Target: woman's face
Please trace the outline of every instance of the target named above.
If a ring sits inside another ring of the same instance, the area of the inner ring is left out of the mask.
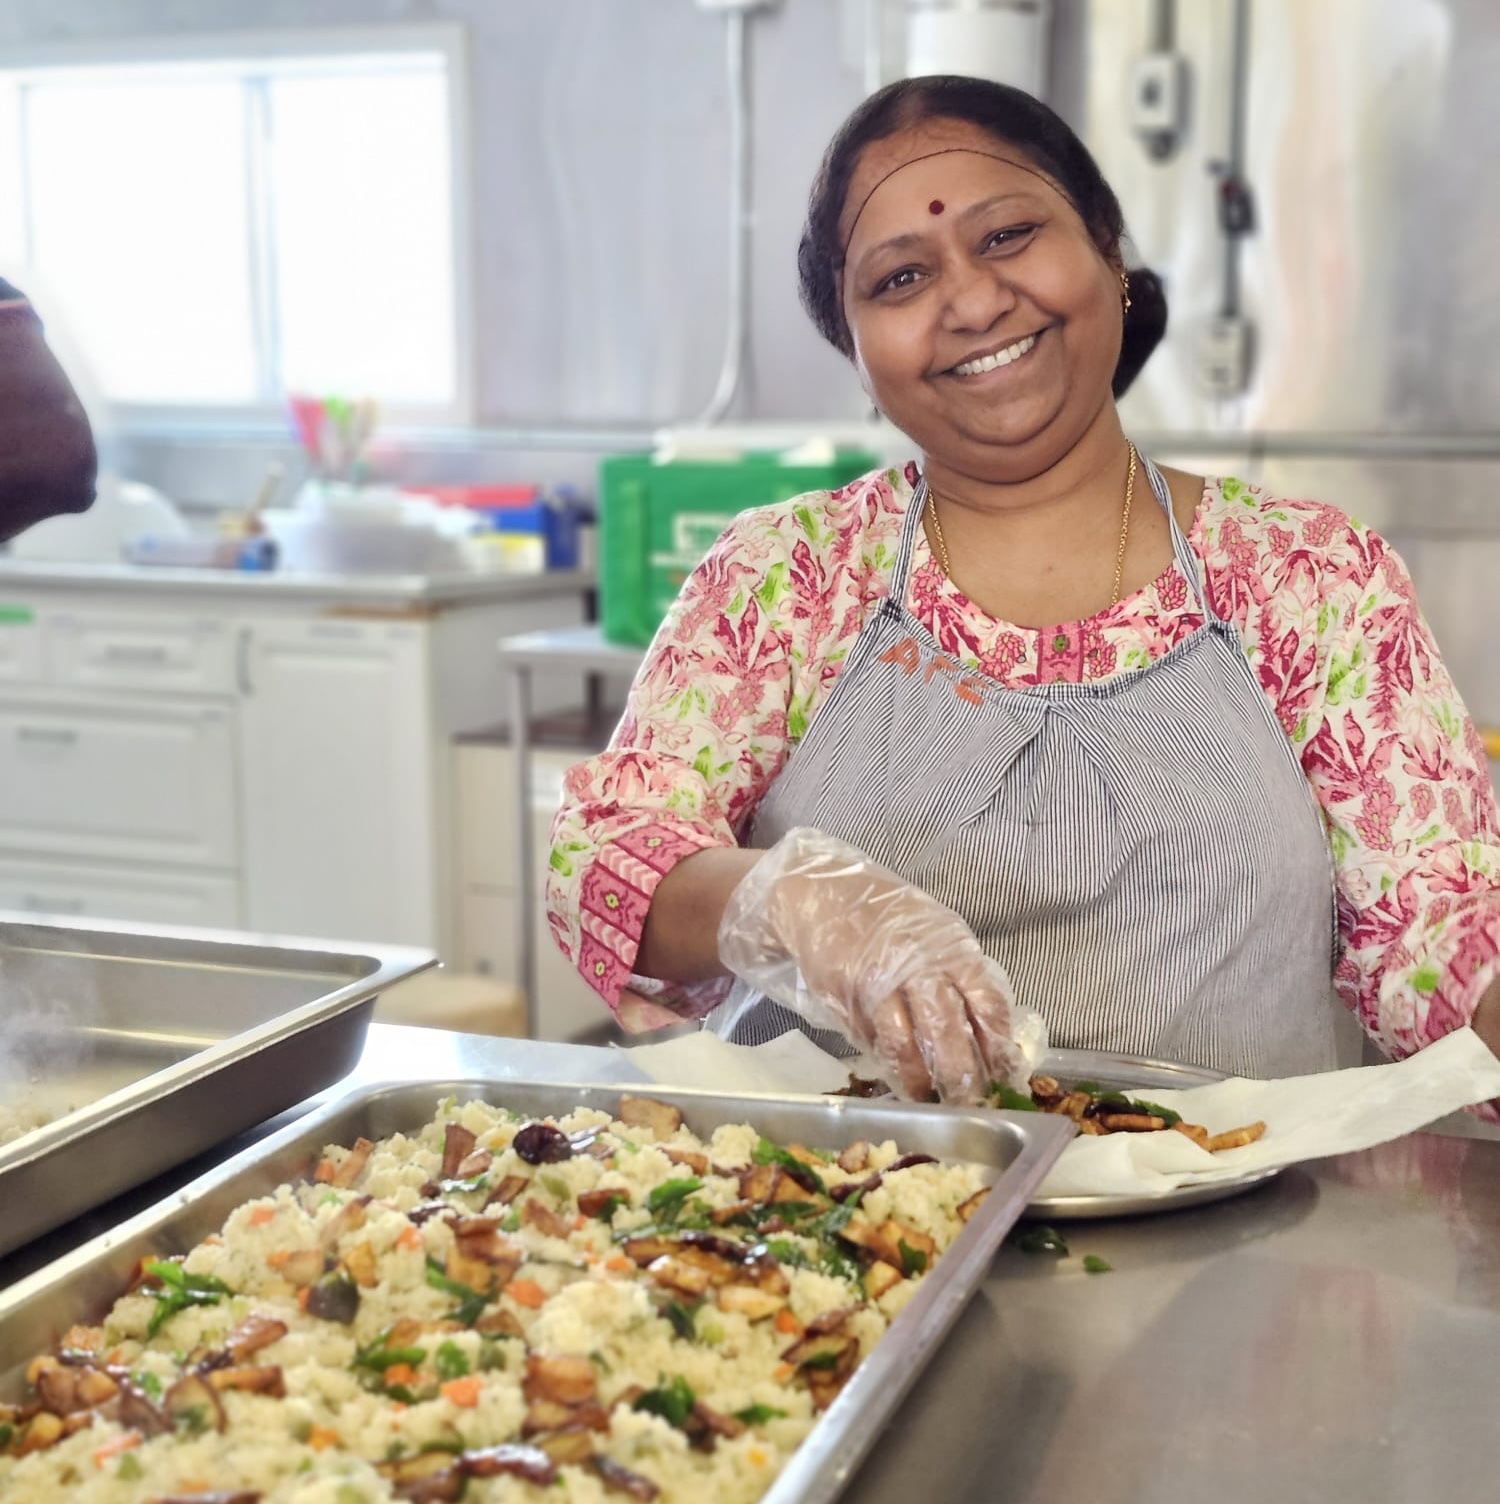
[[[1052,466],[1077,443],[1108,401],[1122,336],[1120,271],[1097,246],[1069,201],[1016,150],[966,122],[939,119],[922,122],[864,149],[850,187],[840,228],[848,246],[840,291],[861,381],[880,410],[931,458],[962,474],[996,482],[1026,479]]]

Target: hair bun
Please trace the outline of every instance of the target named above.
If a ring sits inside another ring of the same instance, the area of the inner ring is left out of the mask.
[[[1130,306],[1125,313],[1122,346],[1112,381],[1113,394],[1117,399],[1126,392],[1167,332],[1168,310],[1164,285],[1160,277],[1148,267],[1129,268],[1129,290]]]

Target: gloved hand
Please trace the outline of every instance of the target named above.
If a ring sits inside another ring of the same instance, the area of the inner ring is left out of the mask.
[[[720,959],[733,974],[818,1026],[836,1028],[880,1062],[899,1091],[910,1099],[970,1104],[980,1102],[990,1081],[1024,1079],[1025,1065],[1013,1040],[1011,988],[1002,971],[985,957],[969,927],[955,913],[840,840],[810,828],[792,829],[760,859],[732,892],[719,927]]]

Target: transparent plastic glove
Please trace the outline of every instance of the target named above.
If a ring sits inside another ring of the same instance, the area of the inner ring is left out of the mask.
[[[848,844],[815,830],[800,828],[788,832],[749,872],[732,893],[717,935],[721,960],[734,975],[820,1027],[837,1029],[876,1060],[898,1091],[909,1098],[971,1104],[980,1102],[990,1081],[1024,1079],[1026,1069],[1014,1040],[1010,983],[1002,971],[987,959],[966,924],[956,914]]]

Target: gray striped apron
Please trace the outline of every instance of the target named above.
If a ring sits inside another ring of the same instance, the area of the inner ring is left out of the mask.
[[[1298,1074],[1358,1061],[1349,1018],[1330,990],[1337,932],[1331,857],[1321,811],[1234,628],[1214,613],[1160,473],[1148,461],[1145,472],[1170,524],[1176,563],[1200,601],[1206,623],[1159,659],[1101,682],[1005,688],[952,662],[904,603],[927,487],[919,485],[908,507],[889,594],[860,633],[845,669],[756,813],[748,844],[765,849],[791,828],[808,825],[842,838],[964,917],[987,953],[1009,972],[1017,999],[1045,1016],[1052,1045],[1149,1055],[1261,1078]],[[802,1025],[794,1013],[739,986],[706,1026],[740,1043],[759,1043]],[[841,1035],[804,1029],[836,1055],[851,1053]]]

